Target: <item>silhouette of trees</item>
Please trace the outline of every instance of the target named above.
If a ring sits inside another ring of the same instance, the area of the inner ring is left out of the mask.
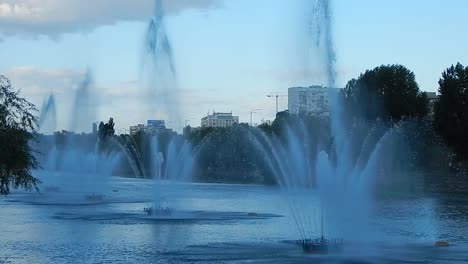
[[[249,139],[247,131],[252,128],[244,124],[238,124],[231,127],[222,128],[204,127],[193,131],[188,135],[188,139],[198,151],[196,159],[195,178],[200,181],[217,182],[256,183],[273,183],[272,175],[268,175],[261,163],[255,148]]]
[[[468,68],[459,63],[453,65],[444,71],[439,81],[439,92],[440,94],[434,108],[434,126],[445,142],[450,148],[454,150],[458,158],[462,160],[468,160]]]
[[[405,117],[412,117],[423,118],[428,112],[428,100],[425,94],[420,91],[413,72],[401,65],[383,65],[367,71],[359,76],[357,79],[353,79],[348,82],[344,90],[345,103],[349,110],[358,116],[362,117],[367,120],[372,121],[379,119],[386,121],[398,121]]]
[[[38,168],[39,166],[32,149],[29,144],[29,140],[34,140],[36,137],[37,117],[33,113],[37,111],[34,105],[25,99],[20,97],[20,91],[15,90],[10,81],[4,76],[0,75],[0,144],[1,148],[0,155],[0,195],[7,195],[10,191],[10,187],[17,188],[21,187],[29,190],[34,189],[38,190],[37,185],[40,181],[32,176],[30,170]]]
[[[108,122],[105,124],[101,121],[99,125],[98,130],[99,140],[104,140],[108,137],[110,137],[114,136],[115,132],[115,127],[114,129],[115,124],[113,120],[113,118],[110,118]]]

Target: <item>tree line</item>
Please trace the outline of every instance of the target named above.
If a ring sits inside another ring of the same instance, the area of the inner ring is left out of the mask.
[[[367,71],[347,83],[340,96],[347,126],[363,134],[369,133],[370,127],[380,126],[391,127],[397,124],[405,128],[407,141],[410,146],[413,166],[422,169],[433,170],[445,167],[460,172],[466,171],[468,159],[468,68],[458,63],[443,71],[439,81],[438,95],[435,102],[430,102],[425,93],[420,90],[412,71],[401,65],[383,65]],[[194,169],[194,178],[198,181],[276,184],[276,180],[253,144],[246,136],[252,130],[260,130],[268,137],[285,138],[287,133],[285,127],[300,123],[308,127],[309,138],[315,149],[322,149],[333,155],[333,140],[330,136],[330,122],[328,118],[306,115],[291,115],[287,111],[278,113],[275,120],[270,124],[262,124],[257,128],[250,127],[245,123],[226,128],[185,128],[182,136],[172,133],[158,135],[159,147],[164,156],[170,140],[176,136],[179,143],[184,140],[191,142],[196,155],[196,165]],[[0,194],[8,194],[11,188],[21,188],[32,189],[36,188],[40,181],[32,176],[31,170],[40,168],[34,146],[48,147],[45,137],[37,134],[37,111],[35,106],[22,97],[5,76],[0,76],[0,144],[2,148],[0,155]],[[108,152],[119,151],[115,144],[135,144],[137,153],[129,154],[144,156],[148,142],[147,136],[141,133],[133,136],[125,135],[115,135],[113,119],[106,124],[102,123],[98,135],[74,135],[77,141],[90,142],[99,142],[99,151]],[[56,133],[53,139],[54,143],[65,144],[65,133]],[[150,161],[143,160],[139,176],[144,175]],[[95,151],[94,144],[76,144],[82,146],[86,146],[91,151]],[[128,164],[121,167],[121,172],[128,172]]]

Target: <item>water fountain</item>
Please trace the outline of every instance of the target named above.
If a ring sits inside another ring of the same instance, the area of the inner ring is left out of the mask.
[[[78,86],[75,93],[73,105],[71,109],[71,113],[69,121],[70,123],[70,130],[77,133],[82,132],[89,132],[91,124],[96,118],[96,94],[95,94],[92,86],[93,82],[93,78],[90,70],[88,69],[85,74],[84,77]]]
[[[165,151],[160,145],[157,136],[151,136],[150,141],[150,149],[149,154],[151,161],[150,166],[150,170],[154,183],[154,187],[155,197],[152,206],[144,208],[144,212],[153,217],[168,217],[176,213],[175,207],[179,206],[177,200],[179,196],[177,193],[189,191],[187,183],[191,183],[192,179],[193,166],[194,162],[194,154],[191,145],[183,139],[177,136],[173,136],[167,144],[167,148]],[[163,152],[166,154],[164,158]]]
[[[172,48],[167,32],[165,23],[164,8],[161,0],[155,0],[154,16],[150,19],[144,41],[142,69],[143,82],[148,101],[147,104],[148,108],[147,112],[151,115],[156,114],[165,118],[177,126],[181,121],[181,106],[179,103],[179,92],[176,74],[176,70]]]
[[[322,66],[325,73],[330,101],[330,118],[318,118],[329,125],[329,137],[316,140],[320,135],[311,136],[319,127],[310,128],[307,121],[301,120],[285,124],[280,135],[267,135],[259,130],[251,132],[251,140],[257,147],[261,155],[265,157],[265,162],[275,176],[285,195],[300,236],[298,242],[306,252],[324,252],[333,245],[337,248],[341,248],[342,240],[368,242],[377,239],[371,227],[372,210],[376,188],[380,180],[397,172],[384,170],[397,159],[401,161],[405,153],[401,148],[404,144],[403,129],[398,125],[388,129],[378,122],[372,126],[366,123],[349,122],[349,113],[344,111],[341,92],[337,89],[329,89],[335,87],[335,59],[331,26],[330,1],[318,0],[313,6],[314,28],[318,29],[313,32],[314,47],[321,55]],[[331,240],[332,236],[339,240]]]
[[[56,130],[56,110],[55,97],[53,93],[51,93],[44,101],[40,111],[39,122],[39,131],[44,134],[53,134]]]
[[[178,101],[178,87],[173,53],[171,43],[168,36],[165,23],[164,7],[161,0],[155,0],[154,15],[149,21],[144,41],[144,45],[142,67],[142,73],[147,95],[149,108],[147,112],[150,116],[157,114],[162,117],[166,117],[171,123],[180,124],[180,119],[181,107]],[[185,188],[183,182],[191,182],[192,178],[193,164],[194,157],[191,145],[185,142],[173,134],[165,150],[161,145],[157,136],[151,136],[149,140],[150,150],[145,154],[149,157],[150,163],[150,174],[154,180],[156,196],[152,206],[145,209],[146,212],[155,215],[152,208],[161,208],[165,215],[173,210],[164,210],[175,206],[177,195],[168,194],[166,193],[178,192]],[[162,102],[158,98],[163,98]]]
[[[96,95],[93,90],[93,80],[91,71],[87,70],[83,79],[77,87],[70,116],[70,132],[59,134],[64,139],[58,144],[51,142],[52,146],[43,160],[45,172],[39,172],[41,178],[48,178],[43,181],[54,185],[44,188],[48,190],[62,189],[55,186],[67,183],[67,187],[100,193],[106,188],[96,188],[107,184],[109,177],[126,157],[135,177],[152,177],[159,183],[163,180],[170,182],[190,182],[192,173],[193,161],[192,147],[187,142],[181,142],[176,136],[172,139],[166,149],[159,149],[157,137],[152,137],[150,141],[150,153],[145,153],[140,151],[143,147],[136,144],[135,139],[127,135],[110,138],[113,151],[101,151],[100,146],[101,142],[97,139],[97,135],[75,135],[74,132],[86,132],[96,117]],[[142,62],[142,73],[146,87],[149,109],[147,113],[151,116],[157,113],[155,106],[164,105],[164,112],[159,114],[168,118],[174,123],[180,122],[180,106],[177,99],[178,91],[175,68],[171,45],[166,30],[162,4],[161,0],[156,0],[154,16],[150,20],[144,43],[144,58]],[[46,121],[55,119],[55,100],[53,94],[45,101],[41,114],[41,128],[46,130]],[[145,167],[144,159],[150,158],[149,168]],[[160,97],[164,98],[163,102],[157,101]],[[101,196],[93,195],[92,200]],[[162,153],[167,153],[164,158]],[[82,187],[83,183],[88,187]]]
[[[69,195],[73,193],[86,193],[85,198],[90,201],[96,201],[104,198],[103,194],[106,190],[110,176],[121,160],[121,154],[117,152],[104,152],[100,151],[96,134],[79,135],[72,132],[65,132],[49,136],[43,136],[44,140],[48,142],[48,149],[44,157],[40,156],[40,160],[42,160],[43,171],[38,171],[39,176],[45,184],[44,191],[60,191]],[[93,101],[92,84],[92,79],[90,71],[88,70],[79,85],[76,91],[74,103],[70,116],[70,129],[75,132],[89,130],[90,126],[95,115],[95,110]],[[55,100],[53,95],[50,95],[41,111],[40,126],[41,131],[46,128],[47,122],[55,119]],[[80,196],[79,199],[84,198]]]
[[[194,151],[191,144],[184,140],[173,138],[170,142],[168,147],[167,154],[167,159],[165,171],[166,179],[172,181],[187,182],[191,182],[193,177],[194,155]]]

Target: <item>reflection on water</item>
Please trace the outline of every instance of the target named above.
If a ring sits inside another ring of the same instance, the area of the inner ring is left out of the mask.
[[[371,263],[397,263],[433,259],[448,260],[452,263],[468,259],[468,253],[460,249],[468,245],[466,236],[468,229],[468,204],[466,198],[426,197],[405,199],[381,200],[376,207],[377,216],[372,220],[372,228],[378,231],[377,241],[371,247],[349,242],[344,255],[316,257],[305,255],[292,243],[299,235],[289,211],[288,205],[278,189],[273,187],[211,184],[173,185],[169,184],[157,187],[159,197],[176,210],[174,215],[163,219],[149,217],[142,209],[153,202],[155,187],[151,181],[115,178],[111,183],[103,199],[96,201],[86,200],[84,193],[65,194],[59,191],[40,194],[18,192],[0,200],[0,215],[2,223],[0,227],[0,263],[74,263],[78,260],[82,263],[110,262],[115,263],[188,263],[192,262],[209,263],[229,262],[234,263],[250,262],[275,263],[310,263],[313,257],[315,263],[361,263],[365,261]],[[439,239],[449,240],[454,247],[434,249],[433,243]]]

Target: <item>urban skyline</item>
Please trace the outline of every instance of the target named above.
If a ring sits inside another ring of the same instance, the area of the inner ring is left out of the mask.
[[[309,85],[311,86],[299,87],[289,87],[287,96],[278,94],[274,95],[266,95],[269,97],[275,97],[279,98],[284,97],[286,102],[286,108],[277,108],[277,112],[285,111],[286,110],[292,114],[296,114],[305,113],[317,116],[328,116],[329,112],[329,93],[328,88],[321,85]],[[212,117],[215,119],[217,115],[221,115],[222,118],[225,115],[234,115],[232,111],[228,112],[218,111],[212,110],[211,115],[209,110],[205,117],[197,118],[193,118],[184,120],[184,124],[179,124],[173,129],[180,132],[185,126],[198,127],[210,126],[217,127],[224,127],[242,123],[256,126],[260,124],[272,122],[275,119],[265,119],[263,115],[252,115],[252,113],[262,113],[261,109],[253,109],[257,111],[250,112],[250,121],[240,122],[240,116],[234,116],[236,121],[234,123],[225,125],[215,124],[211,125],[207,118]],[[437,98],[437,92],[429,92],[422,90],[426,95],[429,101],[429,112],[432,116],[434,104]],[[146,125],[138,123],[139,124],[131,125],[127,131],[131,134],[132,127],[140,126],[142,130]],[[196,122],[191,122],[194,120],[200,120],[200,125]],[[117,128],[120,129],[125,132],[126,128]],[[340,90],[344,88],[332,88]],[[244,117],[243,120],[245,120],[249,117]],[[275,105],[275,100],[271,102]],[[204,123],[203,119],[206,119],[205,124]],[[318,97],[322,97],[320,101]],[[151,120],[147,120],[148,123]],[[163,122],[166,120],[160,120]]]

